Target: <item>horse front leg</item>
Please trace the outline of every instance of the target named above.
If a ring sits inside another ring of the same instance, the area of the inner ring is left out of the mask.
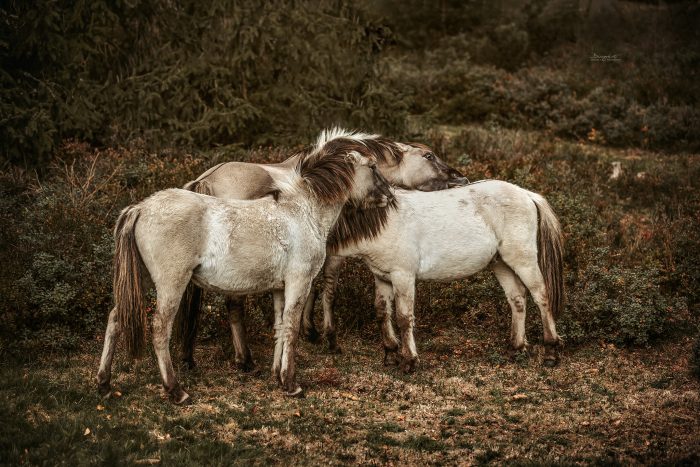
[[[284,307],[284,290],[273,290],[273,297],[274,319],[274,328],[275,347],[273,357],[272,373],[273,377],[278,378],[280,370],[280,366],[283,346],[281,336],[283,327],[282,327]]]
[[[323,313],[323,334],[328,346],[328,351],[332,353],[341,353],[341,349],[337,343],[337,337],[333,310],[335,301],[335,293],[340,272],[345,259],[339,256],[327,256],[323,271],[323,293],[322,297]]]
[[[120,334],[120,329],[117,317],[117,311],[115,306],[109,314],[104,343],[99,370],[96,378],[98,386],[98,391],[101,396],[105,398],[109,397],[111,393],[111,369],[117,340]]]
[[[226,306],[228,314],[235,354],[235,363],[238,368],[245,372],[252,371],[255,367],[251,352],[247,342],[247,335],[244,321],[245,317],[245,301],[244,297],[234,296],[226,298]]]
[[[389,281],[388,283],[375,275],[375,308],[377,320],[380,330],[384,352],[384,366],[399,365],[398,353],[399,347],[399,342],[394,330],[392,319],[394,300],[393,286]]]
[[[415,286],[415,276],[405,273],[398,273],[391,275],[395,300],[396,312],[396,319],[401,335],[400,356],[401,354],[401,367],[406,374],[414,371],[419,361],[414,338],[415,317],[414,312]]]
[[[303,391],[296,381],[295,357],[303,308],[311,287],[311,281],[307,280],[303,282],[285,281],[284,302],[284,308],[281,325],[276,328],[276,343],[280,348],[276,347],[275,356],[279,353],[279,360],[274,361],[273,368],[281,385],[285,391],[287,396],[294,397],[303,397]],[[276,367],[280,370],[275,371]]]
[[[157,296],[157,311],[153,318],[153,334],[152,339],[164,387],[172,402],[178,405],[182,405],[188,403],[191,399],[188,393],[184,391],[177,381],[171,358],[169,347],[172,331],[173,324],[179,305],[182,293],[177,293],[173,290],[162,293],[160,290]]]

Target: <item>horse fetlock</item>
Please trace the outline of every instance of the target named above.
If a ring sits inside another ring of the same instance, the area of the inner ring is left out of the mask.
[[[522,356],[529,357],[532,353],[532,346],[527,342],[522,342],[524,343],[511,344],[508,351],[510,358],[514,360],[519,358]]]
[[[109,379],[101,381],[99,374],[97,378],[97,383],[98,393],[104,400],[110,397],[112,392],[111,389],[111,385]]]
[[[236,356],[235,361],[235,366],[240,370],[247,373],[255,370],[256,366],[249,349],[243,358]]]
[[[182,362],[183,362],[187,370],[192,371],[197,369],[197,365],[193,357],[191,356],[186,356],[182,358]]]

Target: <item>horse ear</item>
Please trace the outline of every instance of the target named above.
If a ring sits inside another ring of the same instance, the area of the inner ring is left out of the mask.
[[[351,163],[356,165],[360,165],[364,166],[369,165],[370,162],[368,158],[363,156],[358,152],[353,150],[354,151],[349,151],[346,155],[346,159]]]

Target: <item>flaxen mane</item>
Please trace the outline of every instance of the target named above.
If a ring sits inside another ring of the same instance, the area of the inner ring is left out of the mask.
[[[400,163],[402,159],[403,153],[397,144],[393,141],[379,135],[373,135],[357,132],[336,127],[327,130],[323,130],[319,136],[316,143],[310,152],[318,152],[322,150],[330,152],[333,152],[340,148],[344,148],[354,144],[353,150],[365,156],[371,155],[385,163],[390,165],[394,165]]]

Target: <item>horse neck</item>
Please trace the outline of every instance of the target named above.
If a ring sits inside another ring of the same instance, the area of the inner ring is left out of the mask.
[[[397,186],[401,186],[405,185],[404,181],[402,176],[400,163],[395,164],[391,165],[385,162],[379,162],[377,165],[378,170],[391,185]]]
[[[287,199],[280,198],[279,203],[295,215],[303,216],[317,233],[317,235],[325,241],[339,217],[345,202],[329,203],[323,203],[310,194],[306,194],[303,196],[297,196]]]

